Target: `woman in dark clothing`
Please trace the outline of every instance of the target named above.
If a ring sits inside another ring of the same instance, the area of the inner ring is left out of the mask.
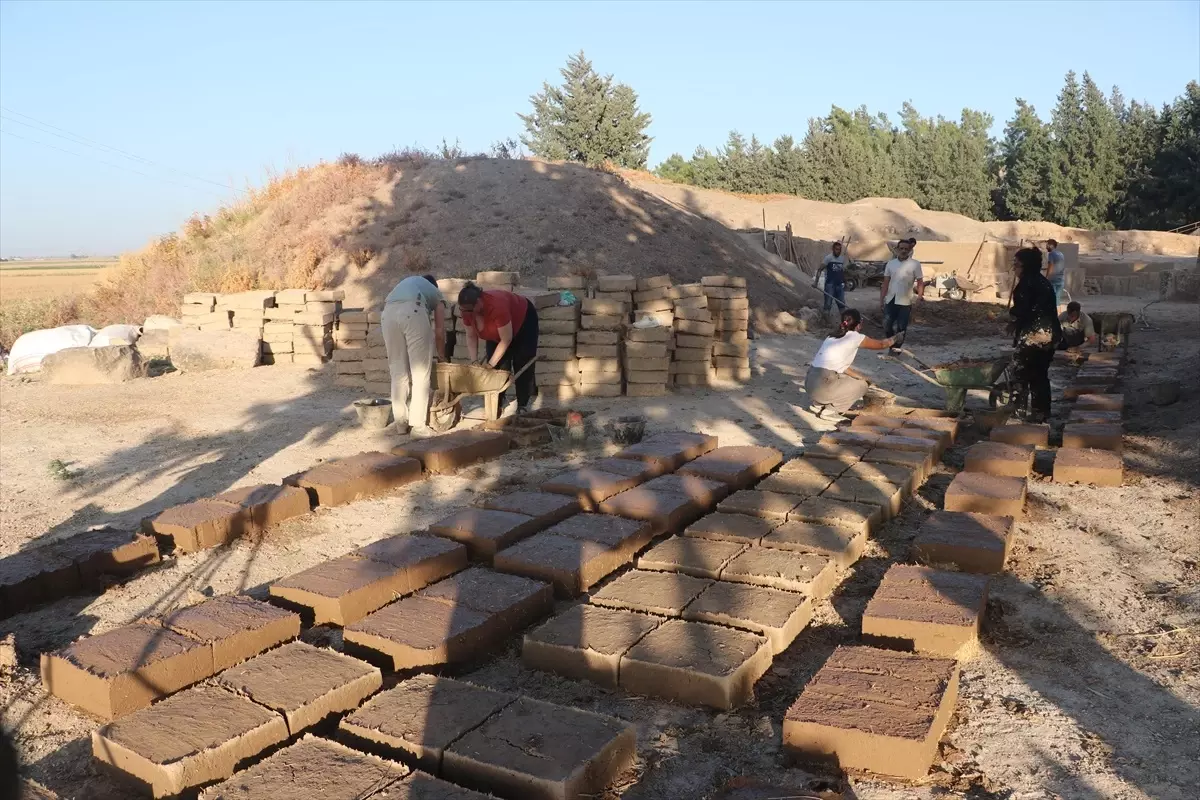
[[[502,368],[517,373],[537,356],[539,329],[538,315],[532,302],[523,296],[502,290],[484,290],[469,281],[458,295],[458,304],[466,330],[468,355],[471,361],[479,359],[478,347],[480,339],[485,342],[486,355],[480,362],[493,369]],[[535,365],[531,365],[515,381],[519,414],[530,410],[532,400],[538,393],[535,377]],[[504,409],[506,396],[502,392],[499,396],[499,409]]]
[[[1055,288],[1042,273],[1042,252],[1035,248],[1023,248],[1015,254],[1014,265],[1020,276],[1013,291],[1010,312],[1016,352],[1016,399],[1021,406],[1029,398],[1028,418],[1033,422],[1046,422],[1050,413],[1050,385],[1048,373],[1056,346],[1063,336],[1057,313]]]

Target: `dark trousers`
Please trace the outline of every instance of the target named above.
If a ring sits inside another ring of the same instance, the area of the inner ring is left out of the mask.
[[[527,301],[528,305],[525,318],[519,330],[515,331],[512,342],[497,367],[515,373],[532,360],[537,354],[539,334],[539,323],[536,310],[531,302]],[[535,379],[536,363],[516,379],[515,386],[518,406],[525,408],[537,394]],[[489,358],[494,354],[498,342],[486,341],[486,353]],[[505,394],[501,393],[498,406],[503,410],[505,403]]]
[[[884,308],[884,337],[889,338],[906,330],[909,325],[911,306],[905,305],[898,305],[893,301],[888,301]]]
[[[1062,350],[1081,347],[1085,341],[1085,336],[1084,332],[1081,328],[1080,330],[1069,332],[1064,330],[1062,339],[1059,343],[1057,349]]]
[[[824,287],[825,296],[824,299],[824,311],[829,312],[834,301],[838,303],[839,312],[845,309],[845,283],[841,283],[832,285],[828,284]]]
[[[1031,418],[1037,421],[1045,421],[1051,411],[1051,389],[1048,372],[1053,360],[1054,348],[1018,347],[1016,355],[1015,373],[1018,405],[1024,405],[1026,396],[1029,400],[1029,409]]]

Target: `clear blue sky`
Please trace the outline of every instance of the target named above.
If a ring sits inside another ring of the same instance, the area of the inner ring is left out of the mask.
[[[235,194],[214,183],[243,188],[278,170],[352,152],[367,156],[409,144],[435,145],[444,137],[474,151],[521,130],[516,114],[571,53],[583,49],[598,68],[633,86],[653,120],[652,161],[722,143],[731,128],[769,141],[786,132],[801,137],[809,117],[826,114],[832,104],[895,113],[906,99],[927,115],[956,116],[965,105],[990,112],[1000,129],[1020,95],[1047,115],[1067,69],[1090,72],[1105,91],[1117,83],[1127,97],[1162,104],[1200,74],[1200,2],[1079,2],[786,3],[336,3],[0,2],[0,130],[0,216],[0,255],[107,254],[142,245],[151,236],[177,229],[194,210],[210,211]],[[150,164],[53,136],[29,118],[154,162]]]

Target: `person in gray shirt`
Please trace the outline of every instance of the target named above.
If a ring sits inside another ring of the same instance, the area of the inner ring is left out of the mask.
[[[1060,310],[1064,304],[1065,274],[1065,256],[1058,248],[1058,241],[1049,238],[1046,243],[1047,249],[1045,275],[1055,290],[1056,303]]]
[[[845,283],[844,272],[847,260],[843,250],[843,245],[841,241],[836,241],[832,244],[831,252],[825,255],[820,268],[814,277],[813,286],[816,287],[822,274],[825,274],[824,299],[823,309],[827,312],[831,310],[833,302],[837,302],[839,312],[845,309]]]
[[[382,315],[381,326],[387,353],[391,383],[391,400],[396,433],[406,435],[415,427],[419,435],[427,435],[431,432],[427,426],[431,388],[431,375],[435,352],[439,359],[445,360],[445,308],[442,295],[432,275],[406,277],[388,294]]]

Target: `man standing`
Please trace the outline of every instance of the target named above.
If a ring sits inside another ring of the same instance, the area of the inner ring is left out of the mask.
[[[1080,302],[1072,301],[1066,305],[1066,311],[1059,316],[1059,320],[1062,331],[1062,339],[1057,348],[1063,350],[1081,347],[1085,344],[1095,343],[1096,337],[1093,323],[1089,315],[1082,312]]]
[[[399,282],[387,297],[382,316],[381,325],[388,358],[391,383],[391,400],[396,433],[407,435],[414,425],[419,435],[427,435],[430,431],[427,425],[431,388],[431,367],[435,353],[439,359],[445,360],[445,311],[442,295],[432,275],[408,277]]]
[[[1061,309],[1064,298],[1065,268],[1065,257],[1062,252],[1058,250],[1058,242],[1054,239],[1048,239],[1046,243],[1047,249],[1045,276],[1050,282],[1055,292],[1056,305]]]
[[[923,299],[924,282],[921,264],[911,256],[916,243],[915,237],[897,242],[895,249],[895,257],[889,260],[885,268],[880,297],[881,308],[883,313],[885,338],[899,337],[901,341],[910,321],[911,305],[915,299]]]
[[[471,362],[479,358],[479,340],[486,342],[486,358],[482,363],[491,368],[504,368],[516,374],[538,355],[539,319],[533,303],[525,296],[502,290],[484,290],[470,281],[459,293],[458,303],[467,335],[467,351]],[[533,398],[538,393],[535,378],[535,364],[531,364],[515,381],[518,413],[529,412]],[[499,409],[504,410],[505,398],[503,392],[499,397]]]
[[[846,259],[843,253],[843,244],[840,240],[832,243],[831,252],[824,257],[820,268],[814,277],[813,286],[817,286],[823,272],[825,276],[824,293],[824,312],[830,312],[833,302],[837,301],[839,314],[845,307],[845,293],[844,272]]]

